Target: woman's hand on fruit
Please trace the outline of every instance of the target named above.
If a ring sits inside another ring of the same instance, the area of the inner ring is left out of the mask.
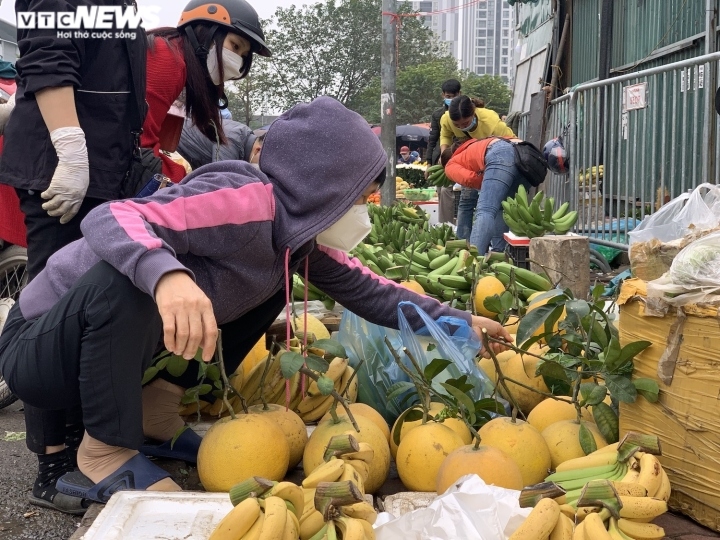
[[[483,329],[487,329],[487,333],[490,338],[503,340],[509,343],[513,343],[513,338],[501,324],[488,318],[473,315],[472,317],[471,326],[481,340],[483,337]],[[490,346],[495,354],[498,354],[509,348],[501,343],[491,342]],[[490,356],[488,351],[484,349],[483,354],[484,358]]]
[[[173,271],[162,276],[155,287],[155,299],[163,322],[164,343],[167,350],[188,360],[192,359],[196,355],[198,348],[202,347],[202,359],[206,362],[210,361],[214,355],[218,333],[217,325],[210,300],[185,271]]]

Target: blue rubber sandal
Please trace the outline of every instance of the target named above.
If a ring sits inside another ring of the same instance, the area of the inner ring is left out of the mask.
[[[98,483],[94,483],[89,478],[79,471],[68,472],[57,480],[56,488],[58,492],[75,497],[106,503],[115,492],[122,490],[143,490],[163,479],[171,476],[168,472],[153,464],[148,458],[141,454],[137,454],[120,467],[113,473]]]
[[[172,445],[170,440],[153,444],[148,441],[139,448],[139,451],[149,457],[163,458],[180,460],[194,464],[197,462],[197,456],[202,438],[188,427],[181,433]]]

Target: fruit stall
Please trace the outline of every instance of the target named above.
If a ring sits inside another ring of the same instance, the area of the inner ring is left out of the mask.
[[[170,495],[154,506],[148,501],[164,494],[117,492],[83,538],[151,538],[143,533],[164,522],[164,538],[348,540],[406,538],[568,539],[662,539],[666,532],[655,521],[672,507],[715,529],[719,529],[720,488],[716,468],[719,431],[713,405],[720,393],[716,359],[707,359],[707,351],[717,351],[717,309],[698,304],[658,314],[668,297],[653,284],[638,279],[625,282],[617,299],[606,298],[604,285],[594,284],[586,294],[576,294],[540,262],[530,270],[507,253],[480,254],[447,225],[433,225],[421,205],[401,201],[390,207],[369,204],[372,231],[350,254],[378,275],[457,308],[498,320],[515,340],[496,355],[490,336],[441,339],[375,327],[344,310],[314,285],[294,275],[291,319],[261,338],[234,373],[225,373],[221,354],[201,370],[202,380],[184,394],[181,413],[192,428],[204,435],[196,466],[201,491]],[[578,215],[539,192],[532,197],[523,190],[502,204],[505,219],[515,237],[566,236]],[[181,357],[159,354],[145,378],[165,369],[178,376],[187,365]],[[443,185],[442,173],[432,170],[433,185]],[[285,323],[293,328],[286,342]]]

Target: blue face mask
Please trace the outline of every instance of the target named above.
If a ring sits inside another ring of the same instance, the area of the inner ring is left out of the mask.
[[[477,124],[477,118],[478,117],[474,116],[472,122],[465,128],[461,130],[465,133],[468,133],[472,131],[476,128]]]
[[[453,98],[445,98],[444,100],[444,104],[449,107],[451,103],[452,99]]]

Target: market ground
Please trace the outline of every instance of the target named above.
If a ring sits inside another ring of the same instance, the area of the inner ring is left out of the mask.
[[[8,433],[24,433],[24,425],[21,404],[16,403],[0,411],[0,540],[68,540],[76,532],[81,533],[89,524],[90,518],[84,521],[79,517],[75,517],[35,507],[27,503],[27,493],[35,477],[36,459],[26,448],[24,440],[9,440]],[[685,518],[668,514],[656,522],[664,527],[669,538],[681,540],[701,540],[715,538],[720,538],[720,535],[702,527]],[[198,482],[196,470],[179,462],[158,462],[173,474],[174,479],[186,489],[198,489]],[[390,494],[403,489],[396,478],[383,487],[384,494]]]

